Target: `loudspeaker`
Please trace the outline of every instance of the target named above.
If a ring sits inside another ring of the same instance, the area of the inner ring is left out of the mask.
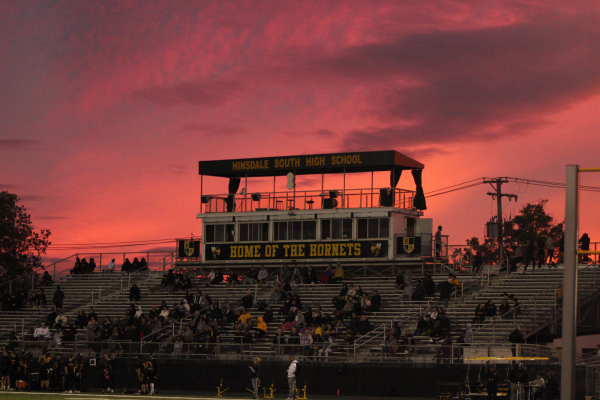
[[[260,201],[261,197],[261,194],[259,193],[252,193],[251,196],[252,200],[255,201]]]
[[[211,196],[207,195],[202,195],[201,198],[201,203],[205,204],[210,202]]]
[[[340,193],[336,190],[331,190],[333,191],[329,191],[329,197],[333,199],[337,198],[339,194]]]
[[[332,209],[337,207],[338,203],[339,202],[335,199],[331,198],[325,198],[323,202],[323,208],[326,209]]]

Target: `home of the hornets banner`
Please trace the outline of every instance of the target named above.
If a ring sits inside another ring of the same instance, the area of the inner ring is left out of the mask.
[[[200,258],[200,241],[195,241],[179,240],[178,253],[179,258]]]
[[[421,236],[398,236],[396,239],[396,253],[399,254],[414,255],[421,256]]]
[[[208,261],[261,259],[320,259],[335,258],[339,259],[366,258],[388,258],[388,242],[384,240],[369,241],[331,242],[327,243],[319,242],[301,242],[291,243],[287,242],[275,243],[217,244],[204,244],[205,258]]]

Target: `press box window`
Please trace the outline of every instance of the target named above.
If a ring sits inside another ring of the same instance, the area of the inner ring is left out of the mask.
[[[245,223],[243,224],[239,224],[239,238],[240,242],[253,242],[268,241],[268,223]]]
[[[306,240],[316,240],[316,221],[288,221],[286,222],[274,222],[274,240],[279,241]]]
[[[327,219],[321,221],[321,240],[328,240],[351,239],[352,237],[352,219],[333,219],[331,220]]]
[[[234,224],[212,224],[205,226],[205,238],[206,243],[217,242],[234,242]]]
[[[358,238],[361,239],[389,238],[389,218],[369,218],[367,219],[358,219]]]

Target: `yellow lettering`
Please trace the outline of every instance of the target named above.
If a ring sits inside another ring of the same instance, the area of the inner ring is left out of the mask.
[[[290,247],[290,245],[283,245],[284,251],[284,257],[288,257],[288,250]]]
[[[340,243],[340,256],[346,256],[346,251],[345,247],[347,246],[351,246],[351,244],[346,244],[342,243],[341,245]]]
[[[237,246],[233,245],[230,247],[231,255],[230,253],[230,258],[237,258],[237,256],[236,252]]]
[[[291,245],[291,254],[290,252],[291,257],[296,257],[297,255],[297,251],[298,245],[294,244],[295,245]]]
[[[272,257],[276,257],[276,253],[279,246],[280,245],[272,245]]]
[[[360,256],[361,254],[361,243],[356,243],[354,246],[354,255],[356,256]]]
[[[325,244],[325,254],[323,255],[327,256],[331,256],[331,244],[327,243],[329,244]]]
[[[259,258],[261,257],[260,252],[260,245],[254,245],[254,256],[255,258]]]
[[[322,244],[318,244],[317,251],[317,255],[319,256],[323,256],[324,252],[324,245]]]
[[[298,246],[298,256],[300,257],[304,257],[305,255],[304,251],[305,249],[305,245],[303,244]]]
[[[249,246],[247,245],[243,247],[244,251],[244,253],[243,257],[248,258],[252,258],[253,256],[253,250],[252,246]]]
[[[272,251],[272,249],[270,245],[266,245],[265,248],[265,256],[267,257],[271,257]]]
[[[339,248],[340,244],[338,243],[334,244],[332,244],[332,256],[338,256],[339,254]]]
[[[314,257],[317,256],[317,245],[315,244],[310,244],[310,257]]]

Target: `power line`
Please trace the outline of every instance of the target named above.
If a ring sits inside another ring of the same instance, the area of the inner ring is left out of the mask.
[[[82,243],[65,243],[55,244],[55,246],[71,246],[92,245],[112,245],[125,244],[144,243],[160,241],[175,240],[177,239],[175,238],[167,238],[165,239],[153,239],[133,241],[115,242]]]

